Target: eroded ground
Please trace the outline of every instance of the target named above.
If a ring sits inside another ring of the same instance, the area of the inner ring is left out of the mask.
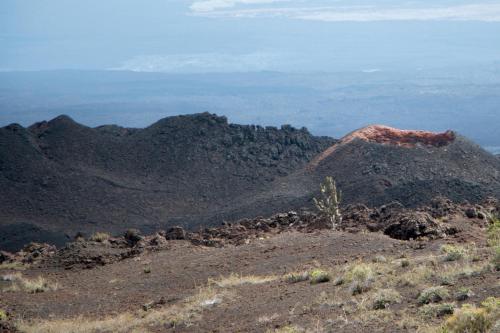
[[[199,246],[183,240],[169,242],[168,248],[152,252],[146,251],[139,255],[92,269],[51,267],[44,264],[4,266],[0,271],[3,280],[0,307],[8,315],[9,327],[28,332],[409,332],[431,332],[437,329],[453,311],[466,302],[478,306],[489,297],[500,297],[500,279],[495,267],[493,248],[487,244],[485,227],[473,226],[468,231],[469,237],[463,233],[436,240],[404,241],[392,239],[380,233],[360,232],[354,233],[326,230],[307,232],[290,231],[265,235],[238,246],[228,244],[219,248]],[[12,278],[12,273],[30,282],[42,276],[45,284],[42,292],[36,292]],[[320,283],[313,283],[317,276]]]

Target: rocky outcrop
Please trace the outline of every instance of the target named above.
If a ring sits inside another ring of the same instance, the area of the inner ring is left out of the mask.
[[[229,202],[246,202],[248,197],[262,192],[276,181],[298,170],[336,140],[313,136],[304,128],[298,129],[285,125],[280,128],[230,124],[226,118],[206,113],[198,114],[165,118],[144,129],[129,129],[116,126],[86,127],[65,116],[38,123],[26,128],[19,125],[11,125],[0,129],[0,229],[7,228],[2,234],[13,234],[4,240],[0,235],[0,250],[4,242],[10,250],[16,249],[37,235],[43,235],[37,241],[49,240],[61,245],[69,239],[64,234],[73,235],[81,231],[88,234],[97,231],[116,233],[128,228],[135,228],[148,233],[180,224],[191,228],[210,223],[220,223],[226,211],[231,209]],[[237,217],[258,215],[256,206],[238,212]],[[15,229],[22,224],[26,225],[23,230],[39,228],[23,239],[24,231]]]

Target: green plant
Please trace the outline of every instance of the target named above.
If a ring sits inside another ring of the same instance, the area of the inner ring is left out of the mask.
[[[151,268],[149,267],[145,267],[143,271],[145,274],[150,274],[151,272]]]
[[[402,259],[401,262],[401,267],[404,268],[405,268],[410,266],[410,261],[407,259]]]
[[[500,298],[494,297],[489,297],[481,303],[481,307],[485,309],[490,314],[491,314],[496,317],[500,317]],[[499,319],[500,319],[500,318],[496,318]]]
[[[450,295],[447,289],[441,286],[435,286],[426,289],[421,292],[418,297],[418,301],[421,305],[425,304],[442,302],[441,301]]]
[[[493,326],[493,322],[489,316],[487,310],[483,308],[478,308],[469,304],[464,304],[461,308],[455,311],[454,315],[449,318],[445,323],[442,329],[442,333],[486,333]]]
[[[296,283],[305,281],[309,280],[309,273],[307,272],[292,272],[294,273],[290,273],[284,276],[284,280],[289,283]]]
[[[497,214],[488,213],[486,214],[488,221],[489,219],[490,224],[487,231],[487,237],[489,246],[493,247],[500,246],[500,218]]]
[[[0,322],[8,320],[7,319],[7,315],[5,311],[1,309],[0,310]]]
[[[465,248],[460,246],[448,244],[446,244],[441,246],[441,250],[445,255],[444,261],[454,261],[459,260],[463,258],[467,252]]]
[[[330,277],[329,273],[323,270],[319,269],[315,269],[309,273],[309,277],[310,281],[311,284],[315,284],[322,283],[330,281]]]
[[[493,258],[492,256],[491,262],[496,271],[500,271],[500,245],[495,247],[494,246],[493,254]]]
[[[365,264],[359,264],[354,266],[346,273],[345,277],[345,281],[350,282],[350,290],[353,295],[359,294],[364,292],[370,289],[371,285],[374,280],[374,273],[372,269],[369,265]]]
[[[110,236],[108,233],[100,232],[95,232],[89,239],[90,241],[101,242],[101,243],[106,241],[109,240]]]
[[[458,301],[462,301],[466,300],[472,296],[474,296],[473,295],[472,291],[468,288],[463,287],[459,289],[455,295],[455,299]]]
[[[318,210],[323,214],[328,217],[334,230],[342,221],[342,216],[340,212],[340,205],[342,198],[341,192],[337,188],[336,183],[332,177],[326,177],[324,183],[320,185],[320,191],[323,199],[314,198],[313,200]]]
[[[420,313],[425,317],[432,318],[438,317],[443,317],[447,315],[452,315],[454,312],[455,308],[455,304],[449,303],[444,303],[442,304],[429,304],[425,305],[420,309]]]
[[[378,310],[379,310],[387,308],[390,304],[394,304],[402,302],[401,301],[401,295],[396,290],[390,289],[382,289],[377,292],[374,297],[373,305],[373,309]]]
[[[451,286],[455,284],[455,281],[453,277],[451,276],[443,275],[445,276],[441,276],[440,281],[440,285],[445,286]]]

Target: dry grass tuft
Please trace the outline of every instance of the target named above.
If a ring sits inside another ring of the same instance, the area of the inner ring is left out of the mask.
[[[111,236],[107,233],[101,232],[95,232],[89,239],[90,241],[101,242],[101,243],[106,241],[110,239]]]
[[[146,312],[130,313],[124,313],[117,316],[109,317],[101,319],[89,319],[81,317],[70,319],[60,319],[35,322],[19,322],[16,327],[21,331],[27,333],[107,333],[144,332],[148,330],[148,327],[174,327],[181,324],[189,326],[195,321],[200,320],[202,312],[209,308],[221,303],[223,299],[231,295],[226,292],[221,292],[211,288],[203,288],[196,294],[186,299],[180,304],[173,305],[169,307]]]
[[[373,282],[374,282],[375,278],[374,272],[371,266],[363,263],[354,266],[345,274],[344,279],[345,281],[350,283],[350,290],[353,295],[360,294],[370,289]]]
[[[31,266],[28,264],[24,264],[20,262],[12,262],[10,263],[4,263],[0,264],[0,270],[25,270]]]
[[[377,292],[374,296],[373,305],[373,309],[375,310],[379,310],[388,308],[391,304],[396,304],[401,302],[402,298],[400,294],[400,293],[393,289],[382,289]]]
[[[209,279],[209,285],[215,285],[221,288],[225,288],[238,286],[248,284],[254,285],[268,283],[276,280],[279,278],[276,276],[253,276],[255,275],[244,276],[236,274],[232,274],[227,277],[220,278],[219,280],[215,280]]]
[[[461,309],[458,309],[444,324],[440,331],[443,333],[479,333],[488,332],[499,318],[498,310],[500,309],[499,304],[500,300],[491,298],[490,303],[478,308],[475,306],[468,304],[464,304]],[[489,307],[492,303],[496,303],[493,308]]]
[[[297,283],[309,280],[309,272],[305,271],[303,272],[294,272],[287,274],[283,277],[284,281],[288,283]]]
[[[3,276],[3,281],[10,281],[11,285],[2,291],[9,291],[16,292],[21,291],[31,293],[39,293],[49,291],[56,291],[60,286],[56,283],[50,283],[44,278],[40,276],[34,279],[24,278],[21,273],[16,273]]]

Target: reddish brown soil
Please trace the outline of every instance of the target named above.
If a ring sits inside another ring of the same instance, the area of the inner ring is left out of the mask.
[[[418,144],[429,146],[440,147],[448,144],[454,140],[456,136],[453,131],[447,131],[443,133],[436,133],[427,131],[415,130],[402,130],[382,125],[372,125],[356,131],[348,135],[341,140],[342,143],[347,143],[357,138],[363,140],[370,142],[374,142],[382,144],[390,144],[409,148],[414,147]]]
[[[32,268],[22,273],[27,277],[42,275],[50,281],[59,283],[61,287],[56,291],[34,294],[7,292],[1,293],[0,306],[15,317],[29,320],[84,317],[99,318],[128,311],[134,312],[140,310],[144,304],[164,298],[168,305],[175,304],[196,293],[198,287],[206,285],[209,279],[215,279],[232,274],[267,276],[272,275],[280,276],[289,272],[317,267],[338,267],[359,261],[369,262],[379,255],[393,260],[404,255],[410,258],[424,258],[429,254],[437,252],[444,240],[426,241],[401,241],[392,239],[380,233],[352,233],[324,230],[311,233],[297,232],[286,232],[275,235],[269,234],[269,238],[253,239],[247,244],[239,246],[227,245],[221,248],[196,246],[187,241],[170,241],[168,249],[158,252],[146,252],[139,256],[92,269],[79,269],[67,270],[42,266]],[[196,321],[192,327],[179,326],[175,329],[162,326],[150,328],[152,332],[261,332],[292,324],[310,328],[317,323],[324,327],[329,320],[338,321],[344,314],[341,308],[316,306],[315,301],[323,292],[334,296],[339,287],[330,282],[313,286],[306,282],[289,284],[280,279],[274,282],[258,285],[244,285],[236,287],[234,296],[217,306],[203,311],[201,320]],[[474,295],[468,302],[477,302],[489,296],[500,295],[498,275],[492,272],[480,276],[462,279],[455,289],[462,285],[472,288]],[[484,229],[472,220],[461,219],[449,222],[461,225],[460,229],[465,231],[450,238],[446,242],[461,242],[473,240],[480,247],[485,245]],[[351,320],[348,324],[344,323],[337,332],[404,332],[412,330],[398,328],[392,323],[365,323]],[[403,287],[399,290],[405,298],[394,310],[405,308],[412,313],[417,313],[416,296],[418,291],[411,287]],[[276,315],[269,323],[259,323],[257,318]],[[144,267],[151,267],[151,274],[144,273]],[[405,272],[405,268],[399,268],[399,274]],[[353,300],[360,300],[361,296],[353,296]],[[432,319],[436,323],[442,319]]]
[[[455,131],[447,131],[443,133],[436,133],[427,131],[415,130],[403,130],[381,125],[371,125],[353,132],[343,137],[340,141],[323,152],[314,159],[311,163],[312,166],[316,166],[323,160],[332,154],[341,145],[343,145],[358,139],[369,142],[408,148],[413,148],[419,145],[434,147],[442,147],[454,141],[456,137]]]

